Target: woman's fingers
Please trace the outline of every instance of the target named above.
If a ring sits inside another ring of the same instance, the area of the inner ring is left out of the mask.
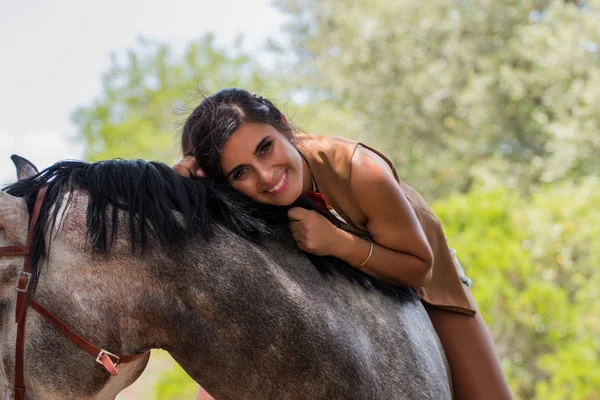
[[[198,166],[196,159],[192,156],[186,156],[171,168],[178,174],[185,177],[192,177],[205,178],[206,176],[205,172],[200,168]]]
[[[294,240],[294,241],[298,242],[302,242],[304,239],[304,235],[303,235],[300,233],[296,232],[292,232],[292,236]]]
[[[300,221],[291,221],[288,223],[288,227],[291,232],[295,232],[300,233],[302,230],[302,222]]]
[[[173,166],[172,167],[172,168],[178,175],[186,177],[191,177],[190,171],[186,168],[178,163]]]

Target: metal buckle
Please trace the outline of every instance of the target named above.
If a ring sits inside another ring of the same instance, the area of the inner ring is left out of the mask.
[[[20,293],[27,293],[29,288],[29,286],[31,279],[32,274],[28,272],[23,271],[22,270],[17,278],[15,289],[15,290]],[[23,275],[27,278],[26,283],[24,288],[19,288],[20,280]]]
[[[103,349],[101,349],[96,358],[96,362],[102,365],[104,365],[102,362],[101,358],[105,355],[109,357],[113,363],[115,367],[115,369],[121,359],[118,356]]]

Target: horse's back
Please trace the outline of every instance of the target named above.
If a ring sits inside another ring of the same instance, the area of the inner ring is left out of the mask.
[[[312,354],[303,354],[312,368],[322,370],[324,377],[329,384],[327,388],[318,389],[314,387],[310,398],[345,399],[451,399],[450,380],[442,347],[431,322],[421,302],[417,300],[402,300],[349,280],[337,272],[327,275],[315,273],[314,267],[299,260],[293,266],[285,267],[292,257],[287,253],[287,261],[277,260],[288,282],[282,285],[284,291],[288,291],[297,308],[296,312],[287,316],[289,323],[297,325],[296,332],[297,349],[316,349]]]
[[[349,358],[357,371],[349,381],[352,397],[346,398],[365,399],[451,399],[449,384],[450,380],[442,347],[426,312],[420,302],[398,302],[394,299],[378,294],[364,293],[355,300],[355,307],[339,311],[346,315],[351,312],[352,317],[346,317],[354,327],[354,331],[349,331],[346,337],[340,340],[348,341],[353,356]]]

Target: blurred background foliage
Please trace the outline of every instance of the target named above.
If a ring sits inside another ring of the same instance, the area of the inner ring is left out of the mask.
[[[599,14],[592,4],[518,0],[433,0],[428,2],[383,0],[316,0],[308,1],[283,0],[276,2],[293,17],[287,25],[291,46],[282,48],[283,52],[294,51],[296,67],[306,78],[303,88],[308,88],[362,116],[360,137],[382,146],[400,169],[399,173],[427,194],[439,196],[458,190],[465,193],[476,180],[500,181],[516,188],[527,189],[533,184],[578,178],[598,169],[600,90],[598,39]],[[337,133],[345,134],[347,128],[341,125]]]
[[[600,253],[600,214],[594,207],[600,200],[600,189],[598,177],[587,177],[579,184],[565,182],[538,188],[532,195],[524,197],[507,188],[499,186],[494,189],[475,188],[466,194],[455,193],[434,203],[433,208],[443,224],[452,246],[474,282],[472,291],[494,337],[497,349],[515,397],[519,399],[600,399],[600,273],[598,269]]]
[[[600,190],[598,174],[600,167],[600,1],[457,0],[407,1],[383,0],[276,0],[274,5],[287,14],[284,36],[271,38],[267,61],[242,51],[243,37],[226,48],[216,47],[213,35],[206,35],[177,53],[168,44],[142,40],[137,48],[113,57],[112,68],[104,75],[104,94],[72,113],[90,161],[116,157],[157,159],[172,164],[179,158],[177,137],[182,121],[203,96],[224,87],[239,86],[273,99],[300,128],[311,133],[352,137],[376,146],[393,159],[401,177],[432,202],[460,259],[475,282],[472,291],[491,330],[515,399],[600,399]],[[189,398],[195,387],[177,366],[156,382],[157,399]]]

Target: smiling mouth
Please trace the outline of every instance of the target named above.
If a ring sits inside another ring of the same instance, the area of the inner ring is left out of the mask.
[[[282,175],[281,179],[279,181],[276,185],[269,189],[264,192],[266,192],[270,194],[276,194],[282,191],[284,188],[287,181],[287,168]]]

